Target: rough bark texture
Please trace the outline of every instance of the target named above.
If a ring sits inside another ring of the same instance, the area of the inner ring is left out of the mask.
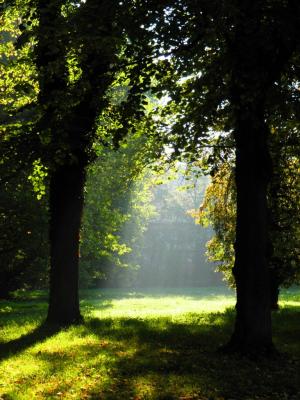
[[[266,144],[266,129],[261,119],[247,118],[240,120],[236,132],[236,144],[237,148],[236,159],[237,212],[235,262],[233,273],[236,281],[237,293],[236,319],[234,332],[227,348],[243,353],[252,354],[267,353],[273,351],[272,338],[270,304],[270,287],[268,261],[267,255],[268,243],[267,203],[268,167],[268,154]]]
[[[50,295],[47,321],[63,324],[80,322],[82,318],[79,310],[78,287],[79,238],[82,211],[83,207],[83,189],[85,178],[85,167],[77,164],[58,167],[52,175],[50,185],[50,236],[51,250]]]

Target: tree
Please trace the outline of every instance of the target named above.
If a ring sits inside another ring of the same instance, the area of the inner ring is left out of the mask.
[[[224,2],[205,0],[201,3],[191,0],[142,1],[138,3],[89,0],[83,3],[39,0],[36,8],[29,3],[25,3],[30,12],[23,14],[22,33],[18,39],[19,46],[31,36],[35,37],[37,45],[33,45],[39,78],[38,111],[33,125],[44,146],[43,162],[49,167],[50,187],[51,289],[48,320],[64,323],[80,320],[77,289],[78,244],[86,166],[90,162],[96,137],[105,145],[115,143],[135,126],[135,119],[144,116],[145,91],[154,83],[156,95],[168,95],[165,114],[171,113],[168,126],[160,119],[163,140],[173,146],[174,157],[187,156],[194,159],[203,154],[202,147],[213,146],[208,161],[214,166],[217,158],[226,156],[226,143],[229,139],[236,149],[235,173],[237,196],[237,214],[234,273],[237,289],[237,314],[235,328],[228,349],[244,352],[269,352],[273,349],[271,332],[269,270],[267,260],[270,249],[267,190],[272,174],[272,167],[268,139],[270,132],[269,120],[278,115],[275,105],[282,107],[281,100],[271,99],[276,86],[283,87],[282,80],[289,81],[283,85],[292,94],[299,75],[296,62],[299,52],[297,29],[299,17],[299,5],[294,1],[279,2],[275,0]],[[129,89],[124,102],[116,104],[109,100],[109,90],[119,80],[126,81]],[[103,134],[104,114],[114,115],[114,127]]]
[[[174,146],[176,155],[186,154],[194,159],[201,155],[201,148],[212,145],[212,136],[216,151],[211,151],[210,160],[214,166],[217,156],[226,157],[226,143],[229,137],[235,148],[235,171],[237,210],[234,277],[237,289],[237,300],[235,328],[227,350],[257,354],[266,353],[273,350],[271,327],[269,270],[268,265],[269,237],[267,191],[272,174],[272,168],[268,138],[271,131],[266,119],[274,110],[274,102],[270,101],[275,86],[281,86],[283,75],[289,82],[289,91],[294,92],[293,81],[298,78],[294,55],[299,55],[299,42],[296,38],[297,24],[299,17],[299,5],[292,1],[281,3],[274,1],[251,2],[246,0],[238,3],[206,1],[200,3],[193,1],[165,2],[165,11],[159,21],[152,21],[157,31],[158,52],[165,52],[172,71],[171,78],[166,75],[160,90],[168,92],[170,99],[168,108],[177,114],[167,138]]]
[[[141,73],[149,63],[149,35],[141,35],[142,30],[138,19],[143,17],[143,12],[131,2],[101,1],[89,0],[85,2],[77,1],[72,2],[60,0],[29,2],[21,2],[17,0],[6,2],[3,7],[4,11],[11,23],[16,29],[15,47],[27,50],[25,69],[32,73],[32,95],[26,105],[30,112],[31,119],[27,124],[19,119],[19,132],[14,125],[10,131],[17,135],[22,147],[30,136],[31,164],[40,159],[48,174],[49,184],[50,248],[50,297],[48,315],[48,321],[66,324],[81,320],[78,298],[78,270],[79,236],[83,203],[83,192],[87,165],[93,160],[95,142],[100,143],[104,147],[116,146],[121,139],[130,131],[134,131],[136,122],[144,116],[147,103],[145,94],[149,86],[151,73],[147,67],[146,73]],[[114,95],[116,87],[126,84],[127,88],[121,101],[115,101]],[[151,127],[151,117],[144,121],[148,131]],[[21,60],[17,61],[14,70],[18,70]],[[29,153],[25,150],[22,154],[26,157]],[[13,41],[9,44],[14,47]],[[21,84],[24,84],[20,75]]]
[[[86,175],[86,168],[93,157],[93,145],[98,140],[104,146],[115,145],[134,125],[144,114],[145,89],[149,86],[150,77],[146,75],[140,79],[140,71],[147,60],[147,46],[140,46],[143,39],[139,37],[140,27],[136,20],[135,7],[126,2],[89,0],[85,2],[71,3],[59,0],[46,1],[40,0],[37,4],[38,27],[36,31],[37,45],[35,49],[37,67],[39,75],[39,88],[38,105],[40,112],[40,117],[36,125],[45,145],[46,156],[43,160],[49,168],[50,258],[51,267],[50,280],[50,297],[47,321],[64,324],[81,321],[78,298],[78,271],[79,237],[83,204],[83,192]],[[127,80],[127,84],[130,89],[124,101],[116,104],[110,90],[119,80]],[[102,128],[109,115],[113,115],[112,127]],[[119,70],[124,71],[124,63],[128,65],[127,73],[120,77]]]
[[[268,204],[270,239],[270,250],[268,256],[271,292],[270,296],[272,309],[278,309],[278,296],[280,287],[286,287],[299,282],[299,230],[300,222],[298,218],[298,210],[300,202],[299,195],[299,174],[297,165],[299,165],[298,148],[286,144],[291,141],[293,134],[300,133],[293,129],[288,133],[273,132],[270,144],[274,168],[270,185],[268,191]],[[236,190],[234,178],[234,166],[228,162],[224,162],[218,169],[206,191],[204,200],[199,210],[194,210],[193,215],[200,224],[213,227],[215,235],[207,244],[208,258],[217,263],[217,269],[223,273],[225,279],[231,286],[235,286],[232,270],[234,263],[234,253],[236,210]],[[292,219],[293,224],[289,223]]]

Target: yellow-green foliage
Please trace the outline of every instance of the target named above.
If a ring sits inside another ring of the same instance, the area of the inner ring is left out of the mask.
[[[207,244],[207,255],[209,260],[217,263],[217,270],[222,272],[226,281],[231,285],[234,285],[232,270],[234,262],[234,251],[235,229],[236,207],[234,175],[230,163],[224,163],[213,177],[206,190],[204,200],[198,211],[193,212],[192,214],[198,223],[204,226],[213,226],[215,234]]]
[[[33,162],[33,167],[32,174],[28,176],[28,180],[32,183],[33,189],[36,194],[38,200],[40,200],[46,193],[46,185],[45,181],[48,175],[47,168],[42,164],[40,159],[37,160]]]
[[[38,89],[37,73],[33,63],[32,54],[33,39],[28,41],[20,46],[22,34],[22,27],[20,15],[22,7],[26,7],[26,0],[24,3],[15,7],[9,7],[1,13],[0,20],[1,27],[0,44],[0,109],[9,115],[13,111],[19,110],[33,103],[37,99]],[[0,127],[6,132],[4,124]]]

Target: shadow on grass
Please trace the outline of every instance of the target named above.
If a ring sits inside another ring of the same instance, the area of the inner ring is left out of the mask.
[[[23,351],[37,343],[41,342],[52,336],[61,330],[61,326],[51,325],[46,323],[42,323],[41,325],[36,328],[28,334],[23,335],[20,337],[11,341],[4,343],[0,343],[0,361],[6,359],[15,355]]]
[[[288,335],[288,329],[296,328],[296,317],[291,323],[290,319],[291,315],[300,317],[299,309],[291,313],[283,311],[276,317],[281,327],[283,321],[287,321],[286,330],[276,330],[275,337],[281,348],[288,337],[293,341],[290,348],[293,352],[293,344],[298,350],[298,359],[287,353],[273,360],[262,359],[258,361],[253,361],[235,356],[230,356],[217,353],[216,349],[229,338],[234,317],[233,311],[229,311],[224,314],[210,314],[204,321],[197,321],[197,315],[192,315],[189,323],[173,322],[167,319],[154,320],[123,319],[91,320],[86,324],[87,330],[98,336],[100,340],[106,339],[116,341],[123,344],[118,352],[112,349],[117,356],[111,369],[111,384],[105,393],[98,393],[96,387],[89,392],[90,399],[106,398],[110,400],[128,398],[167,400],[168,399],[247,399],[280,400],[284,398],[291,400],[300,400],[299,384],[300,382],[299,337]],[[145,391],[144,396],[140,394]]]
[[[300,400],[300,394],[300,329],[299,325],[300,315],[300,307],[287,307],[274,314],[274,340],[279,350],[287,353],[273,360],[262,359],[256,362],[234,356],[223,355],[216,352],[217,348],[229,339],[234,320],[234,309],[228,310],[224,313],[199,314],[195,313],[186,314],[182,320],[165,317],[153,318],[119,318],[87,319],[85,324],[74,328],[73,337],[86,339],[64,351],[43,350],[34,355],[48,364],[51,375],[57,375],[57,385],[54,392],[49,393],[49,398],[59,392],[67,392],[73,388],[74,381],[61,383],[61,378],[75,368],[79,377],[83,376],[83,388],[79,398],[114,400],[128,399],[145,400],[199,400],[218,400],[222,399],[247,400]],[[58,332],[59,328],[42,325],[29,334],[0,345],[0,359],[7,358],[28,348],[36,343],[41,342]],[[97,378],[91,378],[97,370]]]
[[[18,328],[26,324],[39,324],[35,329],[15,339],[5,342],[0,342],[0,362],[17,354],[36,344],[44,341],[67,327],[61,327],[63,326],[43,322],[46,316],[47,308],[47,302],[29,300],[23,301],[18,299],[14,300],[2,301],[0,305],[0,328],[6,326],[13,321],[14,330],[17,332]],[[82,301],[81,305],[86,314],[95,309],[102,309],[109,308],[112,304],[107,300],[102,304],[97,304],[97,308],[88,302]]]

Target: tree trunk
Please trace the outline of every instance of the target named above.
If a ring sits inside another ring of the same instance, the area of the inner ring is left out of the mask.
[[[50,164],[50,257],[51,261],[50,282],[50,297],[47,321],[63,324],[78,322],[82,319],[79,311],[78,288],[79,235],[83,202],[83,188],[85,180],[85,168],[92,153],[91,148],[94,138],[97,116],[106,103],[104,99],[107,88],[114,79],[113,74],[107,74],[116,57],[118,42],[116,41],[115,48],[108,53],[105,47],[90,45],[90,41],[84,38],[83,43],[83,54],[79,56],[82,73],[76,89],[70,87],[68,80],[67,55],[69,47],[65,21],[62,15],[62,7],[64,2],[60,0],[38,0],[37,5],[37,11],[39,22],[37,34],[38,38],[38,45],[36,49],[36,62],[39,74],[39,82],[40,88],[38,102],[42,111],[38,126],[38,131],[42,132],[41,139],[45,134],[46,142],[50,139],[49,154],[52,160],[59,155],[61,159],[61,165]],[[82,26],[82,34],[89,36],[106,35],[92,15],[87,30]],[[99,10],[107,12],[108,27],[115,19],[118,7],[102,7],[100,2],[95,1],[94,8],[99,4]]]
[[[50,181],[50,258],[51,262],[50,281],[50,295],[47,321],[57,323],[64,325],[80,322],[82,319],[79,308],[78,287],[79,242],[79,237],[83,204],[83,191],[85,179],[85,167],[79,163],[76,164],[59,166],[52,174]]]
[[[227,348],[231,350],[246,354],[262,354],[273,351],[271,324],[270,299],[270,287],[268,261],[268,225],[267,188],[270,177],[270,162],[267,144],[267,130],[263,117],[263,107],[256,103],[257,109],[244,111],[244,115],[241,109],[237,118],[235,135],[236,143],[236,177],[237,199],[237,210],[235,256],[235,263],[233,271],[236,283],[237,293],[236,318],[234,331]]]

